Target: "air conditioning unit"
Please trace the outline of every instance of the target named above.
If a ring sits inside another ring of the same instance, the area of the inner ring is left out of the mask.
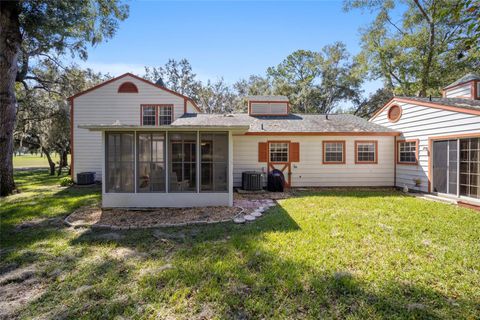
[[[262,190],[262,172],[248,171],[242,173],[242,189],[244,190],[253,191]]]
[[[93,184],[95,181],[95,172],[83,172],[77,174],[77,184],[80,185],[86,185]]]

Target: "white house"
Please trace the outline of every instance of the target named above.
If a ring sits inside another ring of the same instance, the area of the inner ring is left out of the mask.
[[[413,186],[415,177],[423,179],[418,188],[428,192],[428,149],[428,140],[407,144],[409,140],[426,139],[416,132],[437,127],[435,135],[443,130],[434,119],[443,115],[414,120],[417,115],[448,111],[453,115],[448,121],[460,121],[462,128],[457,131],[463,134],[480,135],[480,104],[477,98],[478,88],[467,98],[443,98],[426,102],[418,98],[394,98],[369,121],[350,115],[304,115],[291,113],[288,98],[280,96],[248,96],[248,114],[202,114],[192,99],[128,73],[68,98],[71,104],[72,176],[75,181],[77,173],[94,170],[97,179],[102,181],[102,203],[104,207],[175,207],[233,205],[233,188],[241,185],[242,172],[253,170],[267,172],[275,168],[284,171],[287,187],[328,186]],[[469,188],[468,199],[479,198]],[[449,95],[456,86],[446,88],[445,94]],[[478,78],[471,82],[478,87]]]
[[[480,199],[480,76],[473,74],[468,74],[443,89],[443,98],[394,97],[369,120],[373,123],[378,124],[401,133],[396,139],[396,154],[395,185],[399,187],[407,186],[424,192],[431,192],[463,200]]]

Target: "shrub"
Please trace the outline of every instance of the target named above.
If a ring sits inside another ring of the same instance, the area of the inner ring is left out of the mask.
[[[73,179],[72,181],[71,177],[64,177],[60,179],[60,186],[68,186],[73,184]]]

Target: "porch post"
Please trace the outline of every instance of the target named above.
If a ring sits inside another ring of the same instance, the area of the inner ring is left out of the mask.
[[[233,139],[232,132],[228,130],[228,186],[229,202],[229,206],[233,206]]]

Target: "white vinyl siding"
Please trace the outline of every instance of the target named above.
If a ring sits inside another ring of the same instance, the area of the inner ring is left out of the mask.
[[[264,114],[269,115],[283,115],[287,114],[288,110],[288,104],[285,102],[276,103],[260,102],[252,102],[251,105],[251,109],[250,114],[255,115],[260,115]]]
[[[388,107],[383,110],[378,116],[371,120],[373,122],[401,132],[403,136],[396,138],[399,140],[411,140],[418,139],[419,160],[418,165],[406,165],[398,164],[396,169],[397,173],[396,185],[399,187],[408,186],[409,188],[426,192],[428,191],[428,138],[438,136],[472,134],[480,134],[480,116],[458,112],[416,105],[412,103],[407,103],[392,101],[391,104],[396,104],[401,106],[403,110],[402,116],[398,122],[392,123],[387,119]],[[421,179],[421,186],[416,188],[414,180],[418,178]]]
[[[74,145],[73,149],[74,153],[74,180],[76,180],[76,174],[80,172],[91,171],[96,172],[96,180],[101,180],[101,169],[102,165],[101,158],[102,154],[101,141],[101,133],[78,128],[78,125],[95,124],[113,124],[118,120],[121,124],[132,125],[140,125],[141,104],[170,104],[174,106],[173,114],[175,119],[183,115],[184,111],[184,98],[165,91],[132,77],[127,76],[100,87],[74,99],[74,120],[73,124],[74,134]],[[128,81],[135,84],[138,89],[139,93],[117,93],[118,87],[123,83]]]
[[[450,98],[472,98],[471,95],[472,95],[471,88],[471,83],[469,82],[462,85],[448,89],[445,90],[445,97]]]
[[[258,162],[258,143],[272,140],[298,142],[300,151],[300,162],[291,164],[292,170],[291,181],[293,187],[326,186],[394,186],[394,136],[277,136],[273,137],[265,136],[247,136],[239,135],[234,137],[233,148],[233,156],[234,186],[241,187],[242,171],[267,171],[267,164]],[[345,152],[346,164],[322,164],[322,141],[346,140]],[[378,164],[355,164],[355,140],[378,140]]]

